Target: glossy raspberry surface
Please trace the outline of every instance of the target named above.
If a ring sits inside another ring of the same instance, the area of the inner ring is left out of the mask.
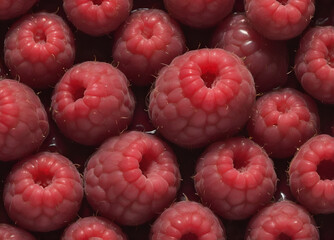
[[[35,151],[37,151],[48,134],[49,130],[49,125],[46,112],[39,98],[30,87],[11,79],[4,79],[0,81],[0,161],[10,161],[19,159],[28,155]]]
[[[115,34],[115,41],[113,47],[112,54],[114,63],[127,77],[131,82],[137,85],[148,85],[152,83],[162,67],[168,64],[177,56],[185,52],[186,47],[184,35],[178,23],[171,18],[165,11],[157,9],[141,9],[133,12],[122,26]]]
[[[3,20],[12,19],[21,15],[25,13],[31,9],[32,7],[38,0],[2,0],[0,6],[0,19]]]
[[[224,19],[216,28],[211,41],[211,47],[218,47],[234,53],[240,57],[253,75],[256,89],[258,93],[269,91],[277,87],[282,86],[286,83],[288,75],[287,76],[289,63],[287,43],[286,41],[276,41],[270,40],[264,37],[255,30],[244,13],[234,13]]]
[[[324,103],[333,104],[334,102],[334,84],[333,80],[334,74],[334,34],[334,26],[319,26],[310,28],[301,39],[295,60],[295,71],[297,78],[307,93]]]
[[[123,73],[109,63],[94,61],[87,61],[76,65],[69,69],[56,86],[52,98],[52,116],[60,130],[69,138],[79,143],[86,145],[99,145],[107,138],[118,134],[126,129],[131,122],[135,105],[135,101],[132,92],[129,88],[129,82]]]
[[[222,49],[217,48],[213,49],[204,48],[204,49],[193,50],[175,58],[170,64],[161,70],[150,95],[149,104],[149,114],[155,127],[168,140],[178,145],[186,147],[196,147],[203,146],[222,137],[226,137],[239,131],[244,125],[249,118],[251,109],[255,101],[255,90],[253,77],[240,58],[233,54]]]
[[[79,209],[83,195],[83,190],[82,181],[78,171],[72,162],[65,157],[57,153],[44,152],[40,152],[23,159],[14,165],[5,182],[3,193],[3,200],[5,208],[10,218],[19,226],[31,231],[43,232],[47,232],[62,228],[75,218]]]
[[[63,234],[61,240],[84,240],[88,239],[105,240],[126,240],[127,238],[125,234],[124,234],[119,226],[107,219],[102,217],[89,216],[89,217],[80,218],[65,229]]]
[[[164,210],[175,198],[180,182],[180,174],[175,155],[171,149],[161,140],[155,136],[147,133],[136,131],[131,131],[108,139],[93,155],[88,162],[84,173],[86,197],[93,208],[101,214],[111,220],[123,225],[137,225],[142,224],[150,220],[156,215]]]
[[[235,0],[186,0],[182,1],[174,0],[164,0],[164,5],[167,10],[171,16],[186,25],[197,28],[205,28],[214,26],[230,13],[232,12],[233,7]]]
[[[150,236],[151,240],[183,239],[194,239],[203,240],[207,239],[226,240],[224,227],[220,221],[209,208],[205,207],[199,203],[190,201],[181,201],[173,204],[168,208],[157,218],[152,226]]]
[[[300,149],[292,160],[289,169],[289,179],[291,192],[296,197],[297,201],[311,212],[315,214],[325,214],[334,213],[334,206],[333,202],[334,196],[334,180],[333,171],[334,161],[333,157],[334,151],[334,138],[326,134],[321,134],[313,137],[300,147]]]
[[[111,33],[113,31],[126,20],[132,8],[133,0],[63,0],[63,7],[68,18],[73,24],[76,27],[81,31],[87,34],[94,36],[99,36]]]
[[[300,146],[320,131],[320,120],[317,107],[315,101],[307,95],[295,89],[289,88],[283,88],[281,89],[272,91],[258,98],[252,112],[251,118],[248,124],[248,132],[250,137],[256,142],[264,148],[269,155],[275,158],[285,158],[292,157]]]
[[[291,201],[281,201],[270,204],[264,208],[260,210],[257,214],[252,217],[248,226],[247,232],[245,238],[247,240],[257,240],[259,239],[264,240],[275,239],[314,240],[320,239],[318,230],[313,218],[306,210],[299,205]]]
[[[236,137],[230,138],[224,141],[219,141],[209,146],[198,160],[196,164],[196,173],[194,177],[195,187],[203,203],[212,209],[214,213],[226,219],[234,219],[232,220],[246,219],[255,213],[270,201],[275,191],[277,178],[272,161],[261,147],[248,138]]]
[[[29,14],[16,21],[10,28],[6,35],[4,43],[4,55],[5,63],[10,70],[13,77],[35,89],[44,89],[54,86],[62,76],[65,70],[73,65],[75,54],[75,50],[73,34],[64,20],[56,14],[44,12]]]
[[[291,39],[301,34],[309,24],[315,12],[315,5],[314,0],[245,0],[245,9],[246,15],[255,29],[264,36],[269,39],[276,40],[282,40]]]
[[[0,239],[7,240],[34,240],[36,239],[33,235],[26,231],[20,228],[13,225],[1,223],[0,226]]]

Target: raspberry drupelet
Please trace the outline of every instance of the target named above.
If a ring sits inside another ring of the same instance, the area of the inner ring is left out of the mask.
[[[304,90],[313,97],[324,103],[333,104],[334,102],[334,30],[334,26],[323,26],[325,27],[317,26],[309,29],[301,38],[295,59],[295,73]]]
[[[225,230],[223,225],[211,210],[199,203],[190,201],[182,201],[173,204],[169,207],[156,219],[151,228],[150,236],[150,240],[166,240],[170,239],[181,240],[191,239],[202,240],[208,239],[225,240]]]
[[[64,231],[61,240],[83,240],[87,239],[108,240],[126,240],[127,238],[120,227],[106,218],[93,216],[81,218],[76,221],[68,226]]]
[[[248,133],[251,138],[265,149],[268,154],[274,158],[283,158],[292,157],[300,146],[310,138],[317,134],[320,128],[320,121],[317,106],[313,99],[309,96],[299,91],[292,88],[283,88],[281,89],[269,92],[258,98],[253,108],[252,115],[247,127]]]
[[[84,172],[85,188],[86,197],[91,206],[103,216],[122,225],[137,225],[142,224],[148,221],[168,207],[175,198],[180,182],[180,174],[175,155],[168,145],[157,137],[147,133],[137,131],[123,132],[120,136],[112,137],[105,141],[89,160]]]
[[[115,30],[126,20],[130,13],[133,4],[133,0],[63,0],[63,7],[68,18],[75,27],[81,31],[89,35],[96,36],[100,36],[108,34]]]
[[[0,82],[0,161],[12,161],[26,156],[38,150],[49,133],[49,124],[47,114],[39,98],[32,89],[24,84],[12,79],[2,79]]]
[[[274,40],[286,40],[296,37],[302,33],[310,23],[315,11],[315,7],[314,0],[245,0],[245,12],[247,17],[256,31],[257,31],[265,37]]]
[[[36,238],[31,234],[23,229],[20,228],[16,226],[2,223],[0,223],[0,239],[5,240],[36,240]]]
[[[227,219],[238,220],[248,218],[271,200],[276,188],[277,177],[275,172],[273,163],[264,150],[252,140],[240,137],[236,137],[214,143],[209,146],[198,160],[196,166],[196,172],[194,177],[195,187],[203,203],[212,209],[215,214]]]
[[[62,76],[66,70],[73,65],[75,56],[75,50],[73,34],[68,26],[62,18],[52,13],[40,12],[27,15],[16,21],[10,28],[6,35],[4,43],[4,57],[5,63],[9,69],[13,77],[35,89],[44,89],[54,86]]]
[[[334,177],[333,173],[334,165],[334,138],[326,134],[322,134],[313,137],[301,146],[300,149],[292,160],[289,169],[289,178],[290,188],[292,193],[299,203],[309,210],[311,213],[318,214],[325,214],[334,213]]]
[[[231,13],[234,5],[235,0],[185,0],[181,1],[177,0],[164,0],[164,5],[170,15],[182,23],[191,27],[198,28],[207,28],[215,26],[218,23],[230,13]]]
[[[211,47],[218,47],[234,53],[240,57],[253,75],[254,80],[257,93],[267,92],[277,87],[283,86],[286,82],[289,62],[287,43],[283,41],[274,41],[265,38],[261,35],[252,27],[244,13],[234,13],[222,21],[217,27],[212,37],[211,43]]]
[[[135,106],[135,102],[133,94],[129,87],[129,82],[123,73],[109,63],[94,61],[88,61],[77,64],[67,71],[56,86],[53,93],[51,105],[52,109],[52,116],[61,132],[69,138],[81,144],[88,145],[99,145],[107,138],[111,136],[117,135],[126,129],[131,122]]]
[[[301,206],[291,201],[285,200],[283,201],[277,202],[270,204],[261,210],[250,219],[246,233],[245,240],[265,240],[280,239],[307,240],[318,240],[320,239],[318,230],[314,220],[308,211]]]
[[[117,66],[127,77],[131,82],[137,85],[150,85],[155,79],[155,77],[163,66],[169,64],[173,58],[185,52],[186,48],[184,35],[177,22],[172,19],[166,12],[158,9],[139,9],[132,13],[119,30],[117,30],[114,36],[115,40],[112,52],[114,62]]]
[[[255,88],[253,78],[251,74],[240,58],[234,54],[219,48],[213,49],[205,49],[193,50],[177,57],[170,64],[161,70],[150,95],[149,104],[149,114],[153,124],[162,135],[170,141],[178,145],[191,148],[204,146],[220,138],[224,138],[237,132],[245,125],[250,116],[251,109],[255,101]]]
[[[19,226],[31,231],[43,232],[47,232],[59,229],[65,226],[76,217],[83,197],[83,189],[82,180],[78,171],[72,162],[65,157],[57,153],[45,152],[41,152],[24,158],[14,165],[5,182],[3,194],[3,200],[5,208],[10,218]]]
[[[11,19],[15,18],[29,11],[38,0],[2,0],[0,4],[0,20],[4,20]]]

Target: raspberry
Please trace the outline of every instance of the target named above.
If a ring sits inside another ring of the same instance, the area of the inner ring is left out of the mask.
[[[42,12],[28,15],[27,15],[14,23],[6,35],[4,43],[4,53],[5,63],[10,70],[12,75],[17,77],[20,81],[35,89],[44,89],[55,85],[67,68],[71,67],[74,61],[75,55],[74,39],[71,31],[63,19],[55,14]]]
[[[42,152],[25,158],[14,165],[6,180],[3,193],[4,205],[9,216],[16,224],[28,230],[33,231],[45,232],[59,229],[64,226],[75,217],[79,209],[83,194],[83,190],[82,181],[79,173],[72,162],[58,153]]]
[[[38,149],[48,134],[49,130],[49,125],[46,112],[40,100],[33,90],[27,86],[14,80],[8,79],[4,79],[0,81],[0,161],[9,161],[24,157],[32,153]]]
[[[91,216],[89,217],[81,218],[76,221],[66,228],[62,236],[61,240],[82,240],[89,239],[110,240],[125,240],[127,239],[125,235],[122,231],[121,228],[107,219],[100,217]]]
[[[168,14],[161,10],[157,9],[143,9],[133,12],[120,29],[115,34],[115,41],[112,52],[114,62],[117,63],[118,68],[124,73],[130,81],[137,85],[148,85],[155,80],[155,76],[162,67],[170,63],[173,58],[183,53],[186,49],[184,36],[178,24],[170,18]]]
[[[299,240],[310,239],[315,240],[320,239],[318,231],[314,221],[311,215],[303,208],[294,202],[285,200],[285,201],[276,202],[267,206],[259,211],[257,214],[252,217],[249,223],[245,238],[245,240],[272,239],[290,239]]]
[[[182,240],[191,239],[206,239],[225,240],[225,232],[224,227],[217,217],[214,214],[211,210],[196,202],[188,201],[182,201],[173,204],[162,213],[157,219],[154,223],[151,228],[151,234],[150,239],[153,240],[182,239]]]
[[[28,232],[15,226],[14,226],[7,224],[1,223],[0,226],[0,239],[7,240],[34,240],[37,239]]]
[[[85,190],[88,201],[94,209],[104,216],[123,225],[138,225],[146,222],[162,211],[175,199],[180,180],[180,175],[175,155],[169,147],[158,138],[147,133],[136,131],[131,131],[108,139],[93,155],[89,160],[84,174],[85,184]]]
[[[164,0],[164,5],[167,10],[172,17],[178,20],[182,23],[189,26],[197,28],[205,28],[212,27],[218,23],[232,11],[235,0],[186,0],[182,1],[176,0]]]
[[[321,26],[311,28],[307,31],[300,41],[299,49],[295,58],[295,71],[297,78],[306,92],[322,102],[332,104],[334,103],[334,52],[334,26],[319,27]]]
[[[1,20],[12,19],[21,15],[25,13],[30,9],[32,8],[32,6],[39,0],[2,0],[0,4],[0,18]]]
[[[68,18],[73,24],[76,27],[81,31],[87,34],[94,36],[99,36],[107,34],[113,31],[121,25],[121,23],[125,21],[129,14],[132,8],[133,2],[132,0],[63,0],[63,7]]]
[[[251,138],[264,148],[271,157],[278,158],[283,158],[292,157],[300,146],[310,138],[319,132],[320,124],[319,116],[316,104],[309,96],[291,88],[284,88],[279,90],[268,92],[257,100],[252,113],[251,118],[248,124],[248,132]]]
[[[150,95],[149,110],[150,117],[157,130],[167,139],[172,142],[184,147],[198,147],[203,146],[219,138],[226,137],[239,131],[249,119],[251,109],[255,101],[255,91],[254,82],[251,74],[240,58],[233,54],[222,49],[217,48],[215,49],[203,49],[193,50],[175,58],[170,65],[161,70],[154,87]]]
[[[218,215],[224,218],[229,219],[236,220],[248,218],[253,214],[261,207],[268,203],[272,198],[275,191],[277,178],[272,161],[261,147],[249,139],[237,137],[211,144],[198,160],[196,167],[196,173],[194,178],[196,190],[201,198],[203,203],[208,206]]]
[[[334,152],[334,138],[325,134],[321,134],[311,138],[299,148],[300,149],[294,157],[291,162],[289,170],[289,174],[290,188],[292,193],[300,204],[307,208],[311,212],[315,214],[325,213],[323,214],[334,213],[334,177],[333,173],[334,159],[333,160]]]
[[[284,40],[293,38],[302,33],[304,29],[308,26],[314,14],[315,10],[314,0],[245,0],[245,9],[246,15],[255,29],[266,38],[276,40]]]
[[[64,135],[79,143],[87,145],[98,145],[107,138],[111,136],[116,135],[125,130],[131,121],[135,104],[133,95],[128,86],[128,81],[122,72],[115,68],[110,63],[87,61],[74,66],[66,72],[55,88],[52,98],[52,114],[53,118]]]
[[[218,47],[234,53],[244,60],[244,62],[252,74],[254,79],[256,89],[258,93],[272,90],[276,87],[283,86],[287,80],[288,64],[288,53],[287,44],[282,41],[273,41],[265,38],[254,30],[249,21],[243,13],[235,13],[225,19],[218,25],[212,38],[211,45],[213,47]]]

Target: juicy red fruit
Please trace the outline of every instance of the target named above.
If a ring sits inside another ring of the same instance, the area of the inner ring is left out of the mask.
[[[1,223],[0,226],[0,239],[7,240],[23,240],[21,239],[28,240],[35,240],[36,238],[28,232],[14,225],[12,225]]]
[[[12,19],[21,15],[25,13],[31,9],[32,7],[38,0],[2,0],[0,6],[0,18],[1,20]]]

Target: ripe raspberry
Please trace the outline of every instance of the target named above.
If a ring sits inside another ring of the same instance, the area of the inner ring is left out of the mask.
[[[155,86],[150,95],[149,110],[149,114],[153,123],[161,134],[170,141],[185,147],[198,147],[203,146],[216,139],[236,133],[246,123],[250,116],[250,112],[255,100],[255,91],[254,82],[251,74],[240,58],[233,54],[222,49],[217,48],[215,49],[203,49],[193,50],[175,58],[170,65],[162,69],[155,83]]]
[[[58,153],[40,152],[40,153],[27,157],[15,164],[8,176],[5,183],[3,196],[4,200],[4,205],[9,216],[18,225],[31,231],[47,232],[58,229],[67,225],[77,215],[83,195],[83,188],[81,178],[77,170],[71,161]]]
[[[124,22],[129,15],[133,4],[133,0],[63,0],[63,7],[68,19],[72,22],[74,26],[84,33],[94,36],[99,36],[107,34],[113,31],[120,26],[122,22]]]
[[[215,25],[230,13],[232,12],[233,7],[235,0],[186,0],[182,1],[176,0],[164,0],[164,5],[167,10],[172,17],[178,20],[182,23],[191,27],[200,28],[206,28],[211,27]]]
[[[246,15],[255,29],[266,38],[276,40],[283,40],[290,39],[297,36],[303,32],[310,22],[314,14],[315,10],[314,0],[245,0],[245,9]]]
[[[182,201],[173,204],[168,208],[158,217],[154,223],[151,228],[150,239],[153,240],[182,239],[182,240],[191,239],[206,239],[225,240],[225,232],[224,227],[217,217],[214,214],[211,210],[196,202],[188,201]]]
[[[314,240],[320,239],[318,231],[314,221],[311,215],[303,208],[294,202],[285,200],[271,204],[262,209],[255,215],[251,219],[249,223],[245,238],[245,240],[251,240],[282,239],[307,240],[305,239]]]
[[[7,33],[4,42],[4,55],[5,63],[10,70],[12,75],[17,77],[20,81],[35,89],[44,89],[52,86],[58,81],[65,71],[65,69],[73,65],[75,54],[74,39],[71,31],[63,19],[55,14],[42,12],[28,15],[15,22]]]
[[[143,132],[131,131],[109,139],[105,142],[89,160],[84,174],[85,184],[85,190],[88,201],[94,209],[104,216],[123,225],[138,225],[146,222],[162,211],[173,201],[176,195],[180,180],[180,175],[175,156],[171,149],[157,137]]]
[[[38,0],[2,0],[0,4],[0,18],[1,20],[12,19],[21,15],[27,12]]]
[[[125,130],[131,121],[135,104],[133,95],[128,86],[128,81],[122,72],[115,68],[110,63],[87,61],[74,66],[66,72],[55,88],[52,98],[52,116],[62,133],[71,139],[79,143],[87,145],[98,145],[107,138],[111,136],[116,135]]]
[[[1,223],[0,226],[0,239],[5,240],[35,240],[36,238],[28,232],[24,230],[14,226],[7,224]]]
[[[289,64],[288,57],[288,51],[286,42],[268,40],[254,30],[249,21],[243,13],[236,13],[231,15],[219,24],[212,38],[211,45],[213,47],[218,47],[234,53],[240,57],[241,57],[253,76],[257,92],[265,92],[284,85],[287,80],[288,64]]]
[[[76,221],[69,226],[63,233],[61,240],[83,240],[87,239],[110,240],[126,240],[127,238],[122,231],[120,227],[115,224],[107,219],[100,217],[91,216],[89,217],[81,218]]]
[[[229,219],[236,220],[248,218],[271,200],[275,191],[277,178],[272,161],[261,147],[249,139],[239,137],[235,137],[222,141],[210,145],[198,160],[196,168],[196,173],[194,178],[196,190],[201,198],[203,203],[210,207],[216,214],[224,218]]]
[[[320,124],[319,116],[316,104],[309,96],[291,88],[282,88],[282,89],[270,92],[267,93],[257,100],[252,112],[251,118],[248,124],[248,133],[253,140],[263,147],[270,156],[276,158],[283,158],[292,157],[300,146],[310,138],[319,132]]]
[[[24,157],[30,154],[38,149],[48,134],[49,130],[49,125],[46,112],[40,100],[33,90],[27,86],[14,80],[8,79],[4,79],[0,81],[0,161],[9,161]]]
[[[300,41],[300,43],[295,60],[295,72],[297,77],[305,91],[315,98],[325,103],[334,104],[334,30],[334,26],[328,26],[322,27],[318,27],[314,27],[309,29]]]
[[[333,160],[334,152],[334,137],[324,134],[313,137],[303,144],[291,162],[289,170],[290,190],[297,200],[311,212],[315,214],[322,213],[326,214],[329,213],[334,213],[334,177],[333,173],[334,159]]]
[[[170,18],[168,14],[161,10],[155,9],[143,9],[133,12],[120,29],[115,34],[115,41],[112,52],[114,62],[117,63],[118,68],[124,73],[130,81],[137,85],[148,85],[155,80],[155,76],[162,67],[170,63],[173,58],[183,53],[186,49],[184,36],[178,24]]]

